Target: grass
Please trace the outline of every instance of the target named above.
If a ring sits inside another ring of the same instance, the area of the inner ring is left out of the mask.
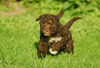
[[[74,23],[70,30],[71,30],[74,42],[75,48],[75,54],[72,56],[71,54],[65,53],[62,52],[61,54],[54,56],[48,55],[43,59],[39,59],[37,56],[37,51],[36,47],[39,40],[40,30],[39,23],[34,20],[40,15],[44,13],[48,13],[57,14],[61,8],[59,9],[57,9],[51,8],[51,9],[46,7],[45,9],[33,8],[33,9],[27,11],[27,13],[23,14],[16,15],[3,17],[0,17],[0,68],[100,68],[100,16],[97,14],[99,14],[98,10],[97,12],[93,12],[86,14],[78,15],[82,17],[82,19]],[[74,12],[66,11],[65,12],[65,13],[61,20],[61,23],[64,24],[71,18],[74,16],[70,15]],[[61,5],[59,6],[61,7]],[[42,5],[41,7],[43,7]],[[57,7],[59,7],[58,5]],[[37,10],[34,10],[35,9]]]

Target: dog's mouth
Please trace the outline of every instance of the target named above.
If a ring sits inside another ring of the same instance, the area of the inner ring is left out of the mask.
[[[51,36],[51,31],[48,29],[46,29],[41,32],[45,35],[43,36]]]
[[[44,33],[45,36],[51,36],[51,33],[49,32]]]

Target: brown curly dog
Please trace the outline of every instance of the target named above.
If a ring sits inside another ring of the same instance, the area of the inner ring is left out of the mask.
[[[70,27],[72,26],[73,22],[81,18],[79,17],[75,17],[71,19],[71,20],[67,22],[67,24],[63,26],[60,22],[60,18],[63,16],[64,12],[64,10],[61,10],[59,14],[58,15],[46,14],[41,15],[38,19],[35,20],[37,21],[41,21],[39,22],[40,24],[40,40],[38,44],[38,56],[47,56],[45,55],[49,52],[54,55],[61,51],[62,50],[64,50],[68,52],[69,54],[72,50],[72,54],[75,52],[73,51],[74,47],[71,33],[69,30]]]

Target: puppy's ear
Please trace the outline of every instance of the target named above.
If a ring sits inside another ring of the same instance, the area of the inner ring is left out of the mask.
[[[63,15],[64,13],[64,10],[61,10],[59,14],[57,15],[56,15],[59,20]]]
[[[35,20],[37,21],[41,20],[40,19],[40,17]]]

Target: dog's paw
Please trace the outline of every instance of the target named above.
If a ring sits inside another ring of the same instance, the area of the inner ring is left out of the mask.
[[[50,47],[49,51],[51,54],[55,55],[59,52],[57,51],[53,51]]]
[[[47,55],[45,53],[39,52],[38,55],[38,57],[45,57]]]

